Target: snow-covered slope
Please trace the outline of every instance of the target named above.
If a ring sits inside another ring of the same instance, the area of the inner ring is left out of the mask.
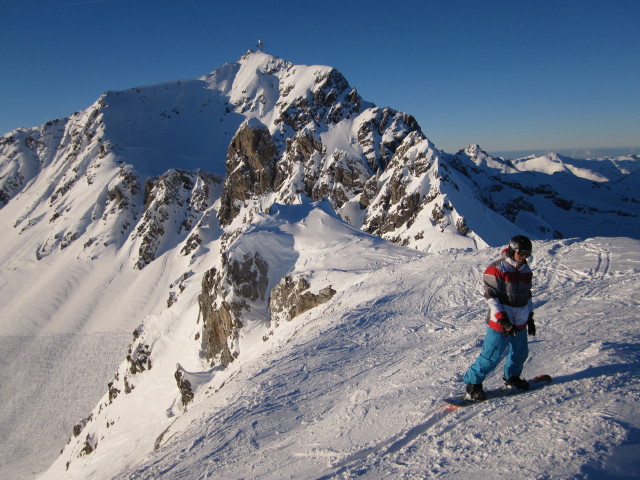
[[[500,253],[496,248],[453,254],[422,255],[365,235],[340,222],[325,209],[304,205],[282,208],[257,220],[253,231],[237,240],[233,250],[261,253],[263,259],[282,257],[292,275],[305,274],[314,292],[330,284],[337,292],[329,301],[277,326],[261,318],[239,339],[241,355],[225,369],[212,368],[199,357],[194,342],[197,288],[189,287],[171,311],[147,319],[141,331],[153,368],[130,377],[131,393],[103,397],[86,425],[43,478],[352,478],[465,478],[471,470],[487,478],[577,477],[589,474],[632,474],[639,465],[627,456],[637,447],[639,425],[634,413],[640,394],[637,372],[640,334],[637,294],[639,290],[640,242],[624,238],[535,242],[535,303],[539,335],[531,340],[531,356],[525,374],[548,373],[556,378],[553,385],[539,392],[503,399],[447,414],[440,399],[462,389],[462,374],[477,355],[484,332],[485,305],[479,290],[482,269]],[[185,409],[174,375],[176,362],[192,385],[195,396]],[[115,376],[122,381],[131,365],[125,362]],[[486,383],[499,384],[499,372]]]
[[[639,246],[638,241],[601,239],[536,243],[536,308],[540,334],[531,343],[531,357],[525,368],[528,375],[545,372],[555,377],[554,385],[542,391],[501,400],[446,414],[439,399],[461,388],[461,376],[477,354],[484,331],[484,305],[477,292],[481,269],[499,253],[494,248],[472,253],[418,257],[389,255],[370,268],[341,273],[348,287],[320,311],[308,313],[276,332],[260,359],[234,366],[225,378],[214,378],[186,414],[165,431],[157,451],[135,469],[127,466],[117,478],[442,478],[632,478],[637,475],[638,421],[635,413],[640,391],[637,373],[639,353],[638,290]],[[344,266],[365,253],[356,242],[336,254]],[[499,372],[487,383],[500,384]]]
[[[360,464],[369,473],[378,468],[362,453],[397,450],[433,420],[422,422],[400,402],[397,392],[413,388],[415,371],[434,379],[427,397],[407,396],[425,415],[440,396],[453,388],[481,332],[482,305],[475,291],[480,270],[514,232],[530,235],[550,262],[562,253],[585,261],[566,270],[575,283],[583,275],[609,288],[636,289],[631,277],[637,266],[610,268],[602,278],[594,270],[606,266],[606,251],[621,261],[633,262],[640,234],[637,158],[590,162],[553,155],[511,161],[492,157],[475,144],[453,155],[437,150],[410,115],[364,101],[340,73],[331,67],[295,65],[262,52],[250,52],[234,63],[223,65],[205,77],[105,93],[88,109],[36,128],[16,130],[0,137],[0,376],[0,477],[33,478],[61,455],[44,478],[110,478],[114,475],[162,476],[154,462],[190,476],[205,475],[188,461],[180,467],[171,456],[187,456],[184,441],[212,446],[208,431],[222,431],[228,441],[201,455],[220,459],[224,476],[244,476],[233,465],[249,452],[241,441],[255,421],[256,433],[249,441],[260,455],[248,467],[264,477],[260,448],[282,449],[282,470],[292,474],[312,457],[320,475]],[[354,413],[370,394],[381,398],[375,405],[383,424],[365,423]],[[593,304],[594,317],[624,297],[605,292]],[[267,426],[281,421],[291,429],[282,439]],[[322,439],[293,449],[306,432]],[[585,341],[608,332],[591,323]],[[546,295],[560,295],[561,286],[550,289],[546,280],[539,286]],[[187,423],[192,422],[203,441],[189,440]],[[344,434],[343,444],[327,445],[337,429]],[[386,358],[389,371],[379,379],[376,366]],[[363,392],[341,389],[362,381]],[[564,364],[551,362],[551,373],[563,372]],[[622,235],[627,239],[589,240],[594,237]],[[623,308],[628,315],[637,305],[629,299]],[[305,410],[290,419],[288,408]]]

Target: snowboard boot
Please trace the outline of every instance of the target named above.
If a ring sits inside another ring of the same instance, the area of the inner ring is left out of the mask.
[[[486,396],[482,384],[466,384],[466,391],[469,398],[476,401],[481,401],[486,400]]]
[[[527,380],[517,376],[512,376],[508,379],[503,376],[504,386],[507,387],[512,387],[517,388],[524,391],[529,390],[530,386]]]

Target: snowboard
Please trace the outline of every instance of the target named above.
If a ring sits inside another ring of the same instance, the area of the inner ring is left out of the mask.
[[[552,382],[552,377],[548,375],[539,375],[528,380],[530,386],[530,390],[521,390],[514,387],[502,387],[495,389],[489,389],[485,390],[486,400],[475,400],[471,399],[465,394],[444,399],[445,402],[456,407],[463,407],[472,405],[497,398],[526,393],[540,389]]]

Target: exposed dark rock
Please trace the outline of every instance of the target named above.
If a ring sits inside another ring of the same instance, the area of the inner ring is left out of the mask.
[[[181,250],[181,255],[188,255],[192,252],[198,248],[198,246],[202,243],[202,239],[198,233],[194,233],[189,236],[185,244]]]
[[[464,217],[459,217],[456,222],[456,227],[458,231],[461,235],[466,236],[470,231],[470,230],[466,224]]]
[[[394,212],[395,213],[389,215],[386,219],[386,225],[382,227],[382,232],[384,233],[395,230],[405,224],[410,224],[411,219],[415,217],[418,211],[418,207],[420,206],[420,195],[417,191],[404,197],[400,200],[399,205]]]
[[[267,128],[263,125],[255,121],[243,123],[231,142],[227,153],[226,166],[227,175],[224,182],[221,199],[221,205],[218,216],[221,225],[228,225],[237,216],[239,209],[235,202],[241,203],[252,197],[273,191],[276,176],[277,148]]]
[[[552,202],[561,209],[569,211],[573,206],[573,202],[565,199],[559,198],[555,197],[557,198],[553,198]]]
[[[188,403],[192,401],[194,397],[194,393],[192,389],[191,383],[185,377],[182,369],[178,367],[174,375],[177,383],[178,389],[180,390],[182,403],[186,407]]]
[[[93,416],[92,414],[88,417],[84,419],[73,427],[73,436],[76,437],[80,435],[89,421],[91,421],[91,420]]]
[[[337,292],[330,286],[323,288],[316,294],[308,291],[311,286],[308,281],[304,276],[299,276],[295,278],[291,275],[286,275],[272,290],[269,304],[269,308],[272,318],[272,322],[277,325],[279,318],[288,321],[309,310],[330,300]]]
[[[242,297],[254,301],[258,299],[264,300],[268,281],[268,265],[262,258],[259,252],[256,252],[253,257],[249,254],[245,254],[242,261],[234,260],[230,262],[227,274],[227,278]]]
[[[364,153],[368,160],[373,171],[384,171],[404,139],[410,132],[419,131],[419,125],[413,116],[393,110],[387,107],[381,108],[375,107],[372,118],[361,124],[357,133],[358,142],[363,148]]]
[[[108,385],[108,391],[109,403],[111,403],[116,399],[118,395],[121,391],[117,388],[114,386],[114,382],[109,382]]]
[[[79,456],[88,455],[95,451],[98,445],[98,440],[96,436],[91,434],[88,434],[85,440],[85,443],[79,455]]]
[[[301,193],[306,194],[309,198],[313,198],[313,190],[318,180],[320,168],[319,163],[313,160],[322,158],[323,145],[320,140],[316,138],[312,132],[303,130],[294,137],[286,141],[286,146],[283,158],[287,160],[278,162],[275,182],[274,186],[276,190],[280,192],[285,202],[293,200],[293,197],[287,197],[283,189],[288,187],[290,188],[289,195],[295,195]],[[295,183],[289,186],[286,183],[297,176],[301,172],[302,179],[300,183]]]
[[[136,342],[135,344],[129,347],[129,352],[126,358],[129,363],[129,370],[132,374],[136,374],[152,368],[151,358],[150,360],[151,351],[149,345],[145,345]]]
[[[439,205],[435,205],[432,210],[431,215],[431,219],[434,224],[438,224],[445,216],[445,215],[441,206]]]
[[[372,200],[376,195],[378,191],[378,178],[377,174],[368,179],[365,183],[359,199],[360,208],[363,210],[370,206]]]
[[[351,88],[342,74],[334,68],[318,75],[312,88],[311,96],[298,98],[280,103],[280,115],[274,122],[278,125],[290,127],[294,131],[299,131],[309,125],[323,125],[336,123],[361,111],[362,100],[355,89]],[[288,96],[289,91],[283,90],[280,95],[284,99]]]
[[[232,338],[234,334],[234,322],[232,317],[231,308],[225,301],[221,302],[220,305],[216,305],[216,300],[218,296],[221,277],[215,268],[206,272],[202,281],[202,290],[198,298],[200,310],[200,314],[203,320],[203,331],[202,340],[205,350],[206,357],[211,360],[220,355],[220,362],[226,366],[234,359],[228,344],[228,339]]]
[[[307,191],[308,196],[313,199],[319,201],[328,198],[334,207],[338,208],[351,199],[363,191],[366,182],[369,178],[371,174],[368,165],[359,158],[354,157],[342,152],[337,152],[332,155],[330,159],[325,160],[325,164],[314,175],[307,179],[307,188],[311,187],[311,191]],[[308,184],[310,180],[315,182],[312,186]]]
[[[508,219],[513,222],[516,218],[519,213],[523,211],[534,213],[536,212],[535,207],[528,201],[522,196],[520,196],[510,200],[501,207],[501,211],[502,215]]]
[[[192,172],[171,169],[157,179],[150,179],[146,181],[144,200],[145,210],[136,230],[136,236],[140,238],[136,268],[142,269],[156,258],[161,252],[160,247],[166,234],[172,231],[182,239],[190,233],[193,224],[209,206],[210,188],[221,181],[217,176],[202,171]],[[195,233],[184,248],[183,253],[187,254],[198,245],[198,237]],[[169,220],[174,217],[183,218],[177,227]]]
[[[129,380],[127,376],[125,375],[123,382],[125,394],[130,394],[135,387],[131,384],[130,385]]]
[[[210,270],[204,275],[202,283],[202,290],[198,298],[201,316],[203,320],[203,332],[202,339],[206,357],[214,362],[218,359],[225,366],[232,362],[238,354],[231,346],[237,337],[238,329],[242,327],[241,312],[251,309],[248,302],[261,300],[265,301],[268,282],[268,266],[258,251],[253,255],[245,254],[241,260],[234,259],[229,260],[227,255],[223,255],[223,271],[219,272],[216,268]]]

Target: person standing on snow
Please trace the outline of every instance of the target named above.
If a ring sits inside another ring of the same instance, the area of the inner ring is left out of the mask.
[[[498,364],[505,349],[511,347],[504,368],[504,385],[528,391],[529,383],[520,377],[524,363],[528,356],[528,344],[527,333],[535,337],[536,331],[533,315],[531,288],[533,274],[527,262],[532,253],[532,243],[530,239],[520,234],[511,238],[508,248],[502,252],[503,257],[491,264],[485,271],[483,276],[484,286],[484,295],[489,307],[487,319],[487,331],[481,352],[464,376],[467,395],[473,400],[485,400],[486,396],[482,384],[485,378]]]

